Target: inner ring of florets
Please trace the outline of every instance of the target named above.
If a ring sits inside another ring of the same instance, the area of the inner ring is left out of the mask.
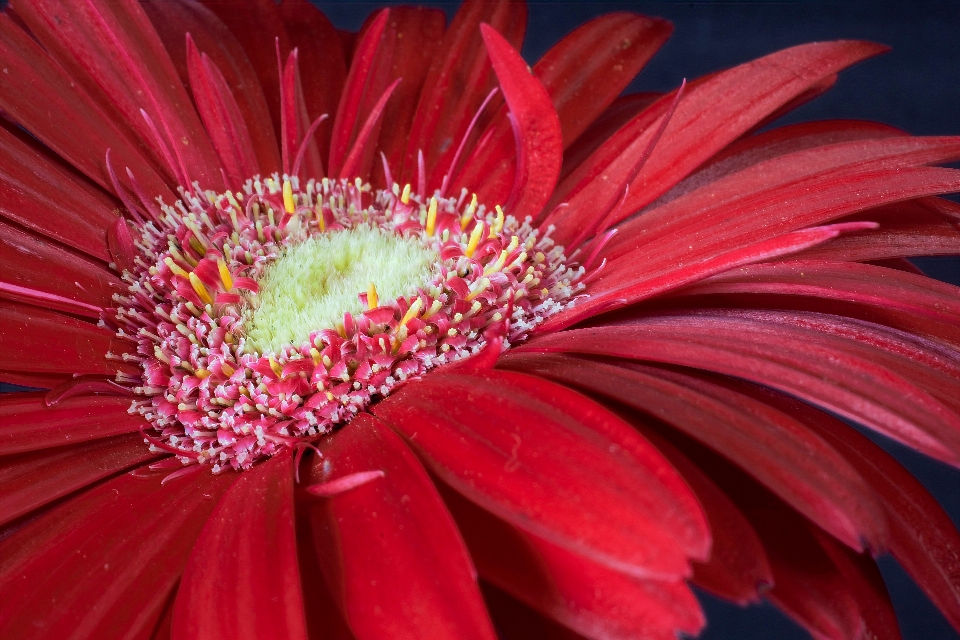
[[[182,192],[181,201],[161,207],[161,216],[133,230],[140,253],[134,271],[123,273],[130,289],[105,321],[124,339],[134,341],[143,372],[141,380],[124,379],[141,397],[130,408],[147,418],[153,428],[143,433],[151,447],[175,454],[184,464],[211,464],[213,470],[249,468],[257,460],[331,432],[403,381],[479,352],[493,332],[503,337],[503,348],[524,339],[533,327],[572,303],[584,270],[568,264],[562,248],[530,225],[477,203],[476,197],[421,197],[405,189],[375,190],[358,180],[311,180],[302,186],[297,177],[274,177],[249,180],[239,192]],[[363,260],[384,262],[378,270],[351,268]],[[302,286],[316,287],[304,296]]]

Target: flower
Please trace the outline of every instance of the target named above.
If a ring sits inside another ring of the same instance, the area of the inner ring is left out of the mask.
[[[689,583],[741,604],[764,596],[820,638],[895,637],[896,621],[871,556],[890,550],[955,627],[960,628],[960,536],[940,507],[896,461],[824,409],[956,467],[960,461],[960,306],[956,288],[916,274],[902,258],[957,252],[959,206],[935,196],[960,189],[958,171],[934,166],[960,158],[960,138],[916,138],[871,122],[830,121],[755,132],[775,116],[829,88],[839,71],[884,49],[853,40],[802,45],[687,83],[670,94],[617,96],[670,34],[664,21],[626,14],[598,18],[566,37],[529,71],[517,52],[526,18],[523,4],[466,2],[448,28],[439,12],[404,7],[375,13],[357,35],[338,32],[307,3],[37,2],[15,3],[0,19],[3,127],[3,271],[3,381],[49,389],[3,396],[0,617],[4,637],[497,637],[554,621],[585,636],[671,638],[705,624]]]

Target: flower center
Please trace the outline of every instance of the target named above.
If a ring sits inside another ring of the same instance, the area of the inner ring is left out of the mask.
[[[413,239],[396,235],[368,225],[363,225],[356,228],[312,237],[286,248],[280,257],[268,267],[259,281],[259,295],[243,316],[248,345],[263,353],[279,352],[284,345],[304,343],[315,330],[342,325],[344,314],[358,315],[368,306],[378,306],[364,293],[366,305],[362,304],[358,292],[368,292],[372,283],[375,296],[387,301],[410,294],[429,280],[432,266],[438,261],[438,253]]]
[[[134,244],[142,250],[133,272],[124,271],[129,293],[116,297],[118,307],[103,316],[103,322],[137,347],[123,357],[141,362],[142,376],[119,373],[117,379],[143,397],[132,405],[152,426],[143,434],[153,449],[173,453],[183,464],[209,464],[215,472],[225,468],[243,469],[281,450],[317,439],[343,425],[402,381],[424,375],[434,367],[473,355],[486,346],[491,331],[503,338],[502,349],[525,338],[537,324],[569,305],[582,285],[583,267],[568,266],[563,250],[525,221],[517,221],[497,207],[491,212],[464,191],[458,198],[412,194],[409,186],[377,191],[357,180],[311,180],[302,185],[295,176],[248,180],[241,191],[220,193],[182,190],[181,198],[135,230]]]

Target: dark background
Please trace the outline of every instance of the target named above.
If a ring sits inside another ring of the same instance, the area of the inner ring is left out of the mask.
[[[797,0],[790,2],[677,2],[531,2],[526,40],[521,53],[531,65],[556,41],[583,22],[604,13],[626,10],[669,19],[674,23],[675,33],[627,91],[668,91],[678,86],[683,78],[693,78],[747,61],[785,47],[810,41],[846,38],[872,40],[893,46],[893,51],[858,65],[841,74],[839,82],[830,92],[781,119],[777,124],[831,118],[859,118],[883,122],[919,135],[960,135],[960,0],[933,2],[817,2]],[[703,640],[806,640],[810,636],[771,606],[761,605],[744,610],[700,594],[709,619]],[[881,558],[880,564],[900,622],[904,640],[945,640],[959,637],[892,558]],[[960,472],[870,434],[915,474],[938,498],[956,523],[960,523]],[[390,3],[360,2],[316,2],[339,28],[357,29],[368,12]],[[934,258],[916,261],[929,275],[960,285],[960,259]],[[442,8],[451,16],[460,2],[416,2]]]

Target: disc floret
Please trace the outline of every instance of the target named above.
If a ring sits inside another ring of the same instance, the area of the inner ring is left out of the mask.
[[[105,322],[136,344],[143,371],[141,380],[124,379],[143,397],[130,408],[145,416],[153,428],[145,434],[153,447],[176,454],[185,464],[210,464],[215,472],[225,468],[247,468],[259,459],[330,432],[402,382],[480,351],[493,331],[503,336],[503,348],[524,339],[533,327],[570,304],[580,288],[584,269],[567,265],[565,253],[545,234],[495,208],[490,211],[464,191],[457,198],[411,194],[409,186],[377,191],[358,180],[311,180],[302,185],[296,176],[249,180],[240,191],[219,193],[184,190],[174,205],[161,205],[161,216],[133,230],[140,253],[133,270],[123,274],[130,287]],[[311,286],[310,294],[293,294]]]

